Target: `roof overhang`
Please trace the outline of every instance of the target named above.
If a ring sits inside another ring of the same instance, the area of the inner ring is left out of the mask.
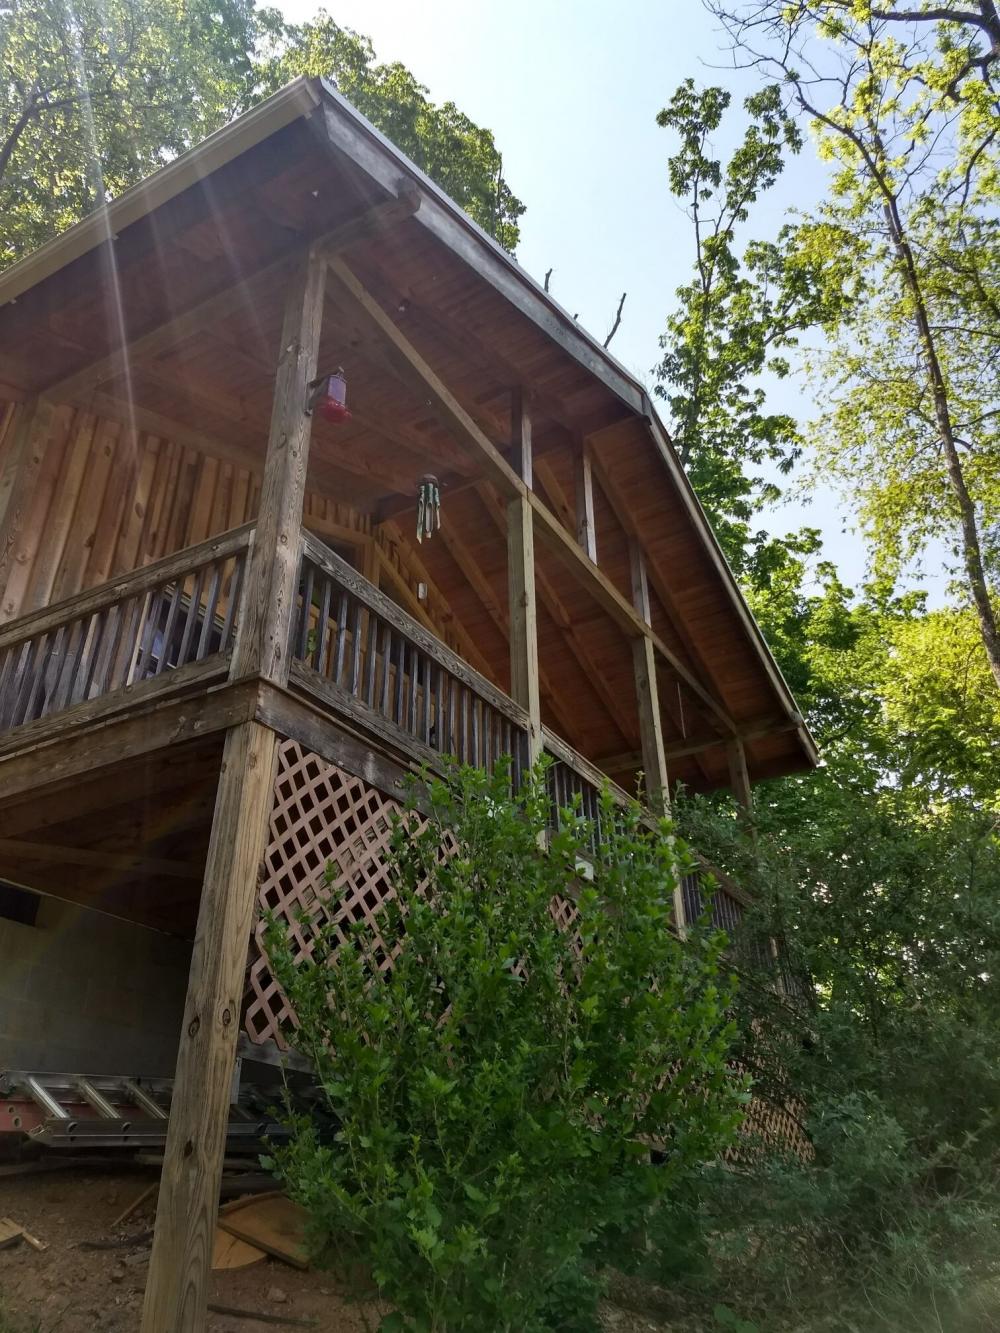
[[[795,738],[797,756],[789,752],[769,770],[776,773],[808,768],[819,762],[816,746],[739,587],[644,386],[449,197],[348,102],[329,81],[301,77],[116,199],[0,274],[0,308],[17,299],[300,118],[322,123],[322,132],[329,145],[390,195],[396,195],[401,177],[409,179],[419,189],[421,202],[414,223],[444,246],[608,391],[640,422],[713,569],[715,578],[741,629],[745,645],[767,680],[779,723],[774,730]]]

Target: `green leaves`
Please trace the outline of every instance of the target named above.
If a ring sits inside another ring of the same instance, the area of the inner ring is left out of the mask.
[[[368,39],[335,24],[322,10],[313,22],[287,26],[276,9],[258,8],[253,0],[189,0],[165,5],[157,0],[42,0],[38,3],[10,0],[0,22],[0,241],[1,268],[72,224],[107,198],[113,198],[300,73],[335,78],[343,92],[510,252],[516,248],[522,206],[503,177],[502,159],[489,130],[475,124],[451,103],[437,106],[404,65],[378,65]]]
[[[272,1153],[291,1193],[310,1210],[319,1261],[334,1264],[355,1251],[369,1264],[383,1294],[400,1312],[396,1328],[543,1330],[572,1313],[573,1328],[595,1328],[596,1270],[611,1243],[731,1140],[740,1116],[741,1080],[727,1071],[730,989],[719,973],[724,937],[704,927],[684,945],[669,930],[677,851],[666,837],[648,831],[636,806],[622,811],[605,798],[591,884],[579,885],[576,866],[589,852],[594,828],[577,810],[567,810],[547,856],[538,851],[538,836],[551,820],[541,769],[514,801],[509,794],[509,773],[502,767],[494,776],[464,769],[428,787],[430,819],[404,815],[395,829],[389,874],[398,906],[383,908],[376,923],[381,945],[367,928],[343,944],[319,919],[310,926],[321,946],[314,961],[296,965],[279,934],[267,945],[276,973],[300,1020],[296,1042],[318,1071],[333,1132],[300,1123],[291,1144]],[[578,915],[568,931],[555,923],[553,898],[574,898]],[[662,1144],[662,1163],[650,1166],[649,1142]],[[391,947],[392,968],[379,966]]]
[[[801,148],[801,133],[783,105],[781,88],[773,84],[744,101],[744,137],[725,166],[711,153],[710,136],[719,128],[730,105],[730,94],[717,86],[698,91],[690,79],[678,88],[657,122],[679,135],[679,150],[668,160],[671,191],[685,202],[693,227],[695,276],[677,291],[678,309],[668,318],[656,392],[669,406],[672,439],[735,571],[749,571],[767,538],[750,527],[758,508],[779,498],[778,487],[753,470],[770,463],[786,474],[803,451],[798,425],[788,414],[770,412],[758,378],[765,372],[782,379],[790,372],[786,353],[806,330],[829,322],[841,308],[843,296],[825,277],[810,255],[791,246],[792,229],[785,228],[776,242],[748,242],[740,258],[737,238],[755,203],[776,181],[788,156]]]

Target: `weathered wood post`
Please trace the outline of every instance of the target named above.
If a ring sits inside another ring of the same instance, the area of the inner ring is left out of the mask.
[[[655,649],[651,638],[644,634],[632,640],[634,674],[639,717],[640,740],[647,801],[654,813],[663,814],[669,811],[669,786],[659,698]],[[632,537],[629,542],[632,601],[635,608],[646,625],[651,627],[651,610],[645,558],[639,542]],[[682,888],[679,881],[674,890],[674,914],[678,931],[683,935],[685,920]]]
[[[597,549],[594,501],[592,456],[585,438],[576,439],[577,451],[574,456],[575,478],[575,500],[577,539],[579,544],[592,562],[597,563]]]
[[[510,499],[507,506],[508,586],[509,594],[511,697],[529,714],[527,764],[534,765],[542,750],[533,521],[533,513],[527,494],[519,494]],[[512,393],[512,466],[528,490],[532,487],[532,449],[530,412],[524,393],[518,389]]]
[[[188,985],[143,1314],[142,1333],[193,1333],[203,1329],[245,967],[273,787],[277,741],[273,731],[250,720],[229,730],[226,737]],[[259,514],[247,571],[242,618],[233,657],[232,677],[261,677],[281,685],[288,681],[290,625],[296,597],[297,567],[311,422],[305,411],[309,383],[316,375],[326,264],[312,250],[303,255],[287,292]]]
[[[727,754],[731,788],[734,796],[741,809],[741,817],[752,827],[754,805],[745,749],[742,741],[738,736],[727,743]]]

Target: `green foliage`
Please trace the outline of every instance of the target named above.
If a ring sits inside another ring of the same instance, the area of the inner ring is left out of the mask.
[[[10,263],[210,133],[248,104],[254,89],[253,52],[261,30],[274,24],[273,11],[255,11],[252,0],[175,0],[167,5],[157,0],[87,0],[71,5],[62,0],[7,0],[0,8],[0,203],[4,223],[0,243],[0,265]]]
[[[680,136],[679,150],[669,159],[670,189],[686,205],[693,229],[696,268],[692,282],[677,290],[678,310],[668,319],[656,391],[669,407],[672,439],[730,560],[738,571],[767,558],[766,534],[751,529],[756,509],[780,495],[774,483],[746,470],[770,463],[786,474],[803,450],[798,425],[788,414],[769,412],[761,374],[784,379],[790,368],[787,355],[804,331],[832,319],[840,297],[826,276],[820,282],[811,256],[787,248],[788,228],[776,242],[750,241],[740,259],[736,238],[760,196],[773,185],[784,168],[786,156],[801,150],[801,134],[783,106],[780,87],[770,86],[744,101],[745,135],[724,168],[709,146],[731,103],[730,94],[719,86],[697,90],[690,79],[678,88],[657,121]]]
[[[501,158],[490,132],[469,120],[451,102],[437,107],[404,65],[377,65],[369,40],[337,25],[324,12],[303,25],[285,25],[277,9],[256,7],[254,0],[108,0],[70,5],[64,0],[0,0],[0,236],[0,267],[13,262],[109,198],[113,198],[300,73],[336,78],[343,92],[511,252],[516,247],[522,206],[503,178]]]
[[[367,1261],[379,1290],[399,1311],[386,1329],[594,1329],[600,1263],[735,1132],[743,1093],[726,1066],[732,989],[720,970],[724,936],[699,926],[684,945],[669,930],[676,857],[668,824],[650,833],[634,807],[621,813],[605,798],[592,880],[578,873],[594,828],[574,810],[542,855],[537,842],[550,819],[542,769],[517,799],[510,798],[507,772],[491,775],[463,769],[429,786],[430,823],[420,832],[408,816],[395,825],[389,872],[396,898],[379,913],[378,929],[396,950],[390,969],[363,924],[339,950],[331,933],[317,929],[313,962],[297,967],[280,934],[268,943],[276,972],[300,1019],[297,1046],[313,1063],[337,1133],[325,1137],[314,1121],[296,1123],[293,1143],[275,1153],[276,1169],[312,1217],[312,1241],[320,1262],[335,1265],[349,1254]],[[572,935],[555,924],[551,901],[573,891],[580,914]],[[440,855],[446,829],[455,836],[454,854]],[[649,1142],[663,1143],[655,1163],[650,1161]]]
[[[428,92],[401,63],[378,64],[369,39],[339,25],[322,10],[312,21],[285,30],[281,50],[265,68],[268,85],[275,89],[299,74],[322,75],[335,80],[341,92],[464,208],[467,213],[508,251],[515,251],[518,239],[518,219],[525,210],[504,179],[502,159],[491,132],[473,123],[451,101],[437,106],[428,99]]]
[[[764,984],[746,977],[737,1000],[747,1057],[762,1093],[800,1100],[816,1157],[809,1164],[770,1154],[733,1177],[720,1172],[706,1182],[698,1204],[714,1264],[701,1274],[711,1293],[751,1319],[769,1315],[768,1327],[849,1327],[917,1330],[995,1327],[1000,1215],[995,1188],[1000,1174],[1000,1065],[995,1054],[1000,1005],[995,979],[1000,961],[1000,845],[993,820],[956,801],[933,810],[891,787],[878,791],[818,777],[801,781],[801,800],[777,799],[760,814],[757,846],[744,845],[736,820],[695,801],[681,811],[681,825],[715,856],[738,865],[759,896],[758,929],[782,937],[792,965],[813,977],[812,1007],[799,1017]]]

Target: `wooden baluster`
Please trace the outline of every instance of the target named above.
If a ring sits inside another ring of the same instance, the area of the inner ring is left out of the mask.
[[[445,753],[444,718],[444,695],[446,670],[439,664],[437,668],[434,710],[433,743],[435,749],[440,753]]]
[[[85,635],[85,620],[80,619],[70,622],[67,629],[63,659],[58,668],[51,689],[47,710],[48,715],[61,711],[66,707],[79,661]]]
[[[88,651],[86,668],[80,683],[78,694],[78,701],[83,701],[91,697],[110,616],[111,608],[104,608],[95,613],[92,618],[92,631]]]
[[[364,696],[366,704],[370,707],[374,706],[376,683],[377,653],[376,654],[379,621],[374,612],[369,611],[368,622],[367,657],[365,667],[365,687]]]
[[[312,657],[312,665],[315,670],[322,672],[329,627],[329,622],[332,597],[332,581],[327,575],[322,575],[322,586],[315,648]]]
[[[389,717],[389,708],[391,677],[391,655],[393,636],[390,624],[386,621],[383,627],[381,661],[381,688],[379,709],[383,716]]]
[[[234,570],[231,584],[230,595],[222,631],[221,650],[227,653],[232,653],[243,591],[247,554],[245,550],[237,553],[234,559]]]
[[[189,654],[198,618],[204,579],[204,567],[196,573],[178,652],[175,666],[180,667],[186,664],[189,659]]]
[[[415,736],[419,735],[417,712],[420,657],[419,652],[415,646],[411,645],[409,688],[408,721],[410,733]]]
[[[157,627],[163,602],[163,594],[161,589],[149,597],[149,608],[143,619],[143,630],[141,638],[142,645],[136,671],[136,679],[141,680],[146,678],[155,645],[157,633]]]
[[[170,652],[170,647],[176,628],[181,606],[181,581],[177,580],[165,591],[163,595],[169,596],[169,604],[161,639],[161,644],[155,667],[154,674],[159,677],[165,668]],[[224,630],[224,647],[227,632]],[[230,611],[233,605],[233,599],[230,603]]]
[[[426,658],[424,666],[423,697],[423,740],[426,745],[431,746],[431,736],[433,725],[433,711],[432,707],[433,691],[433,676],[436,664],[430,658]]]
[[[0,662],[0,731],[10,727],[10,715],[11,707],[16,690],[15,685],[17,678],[17,665],[24,652],[24,644],[15,644],[4,650]]]
[[[352,651],[350,680],[348,688],[350,694],[356,697],[359,691],[364,609],[363,605],[359,599],[355,599],[352,632]]]
[[[17,694],[12,710],[11,726],[21,725],[28,716],[28,706],[34,692],[36,680],[40,673],[40,665],[49,635],[46,633],[27,643],[20,667],[20,677],[17,690]]]
[[[213,633],[215,629],[221,585],[222,563],[216,560],[210,568],[209,588],[206,598],[202,627],[197,650],[197,660],[202,660],[210,654]]]
[[[297,648],[295,654],[301,660],[308,660],[309,655],[309,637],[314,585],[314,568],[312,562],[306,557],[303,561],[303,585],[300,597],[300,612],[297,639]]]
[[[477,696],[470,696],[470,753],[472,766],[481,767],[480,740],[480,729],[481,725],[479,711],[479,701]]]
[[[393,720],[400,728],[404,728],[405,676],[405,669],[406,641],[401,635],[398,640],[399,646],[398,657],[396,665],[395,706]]]
[[[346,629],[348,609],[348,593],[342,589],[339,602],[336,635],[336,654],[333,669],[330,673],[330,677],[336,684],[340,683],[344,665],[346,646]]]
[[[44,657],[40,659],[34,673],[35,677],[25,710],[24,722],[47,716],[50,711],[53,685],[64,660],[67,631],[67,626],[64,624],[59,626],[51,637],[49,647]]]

